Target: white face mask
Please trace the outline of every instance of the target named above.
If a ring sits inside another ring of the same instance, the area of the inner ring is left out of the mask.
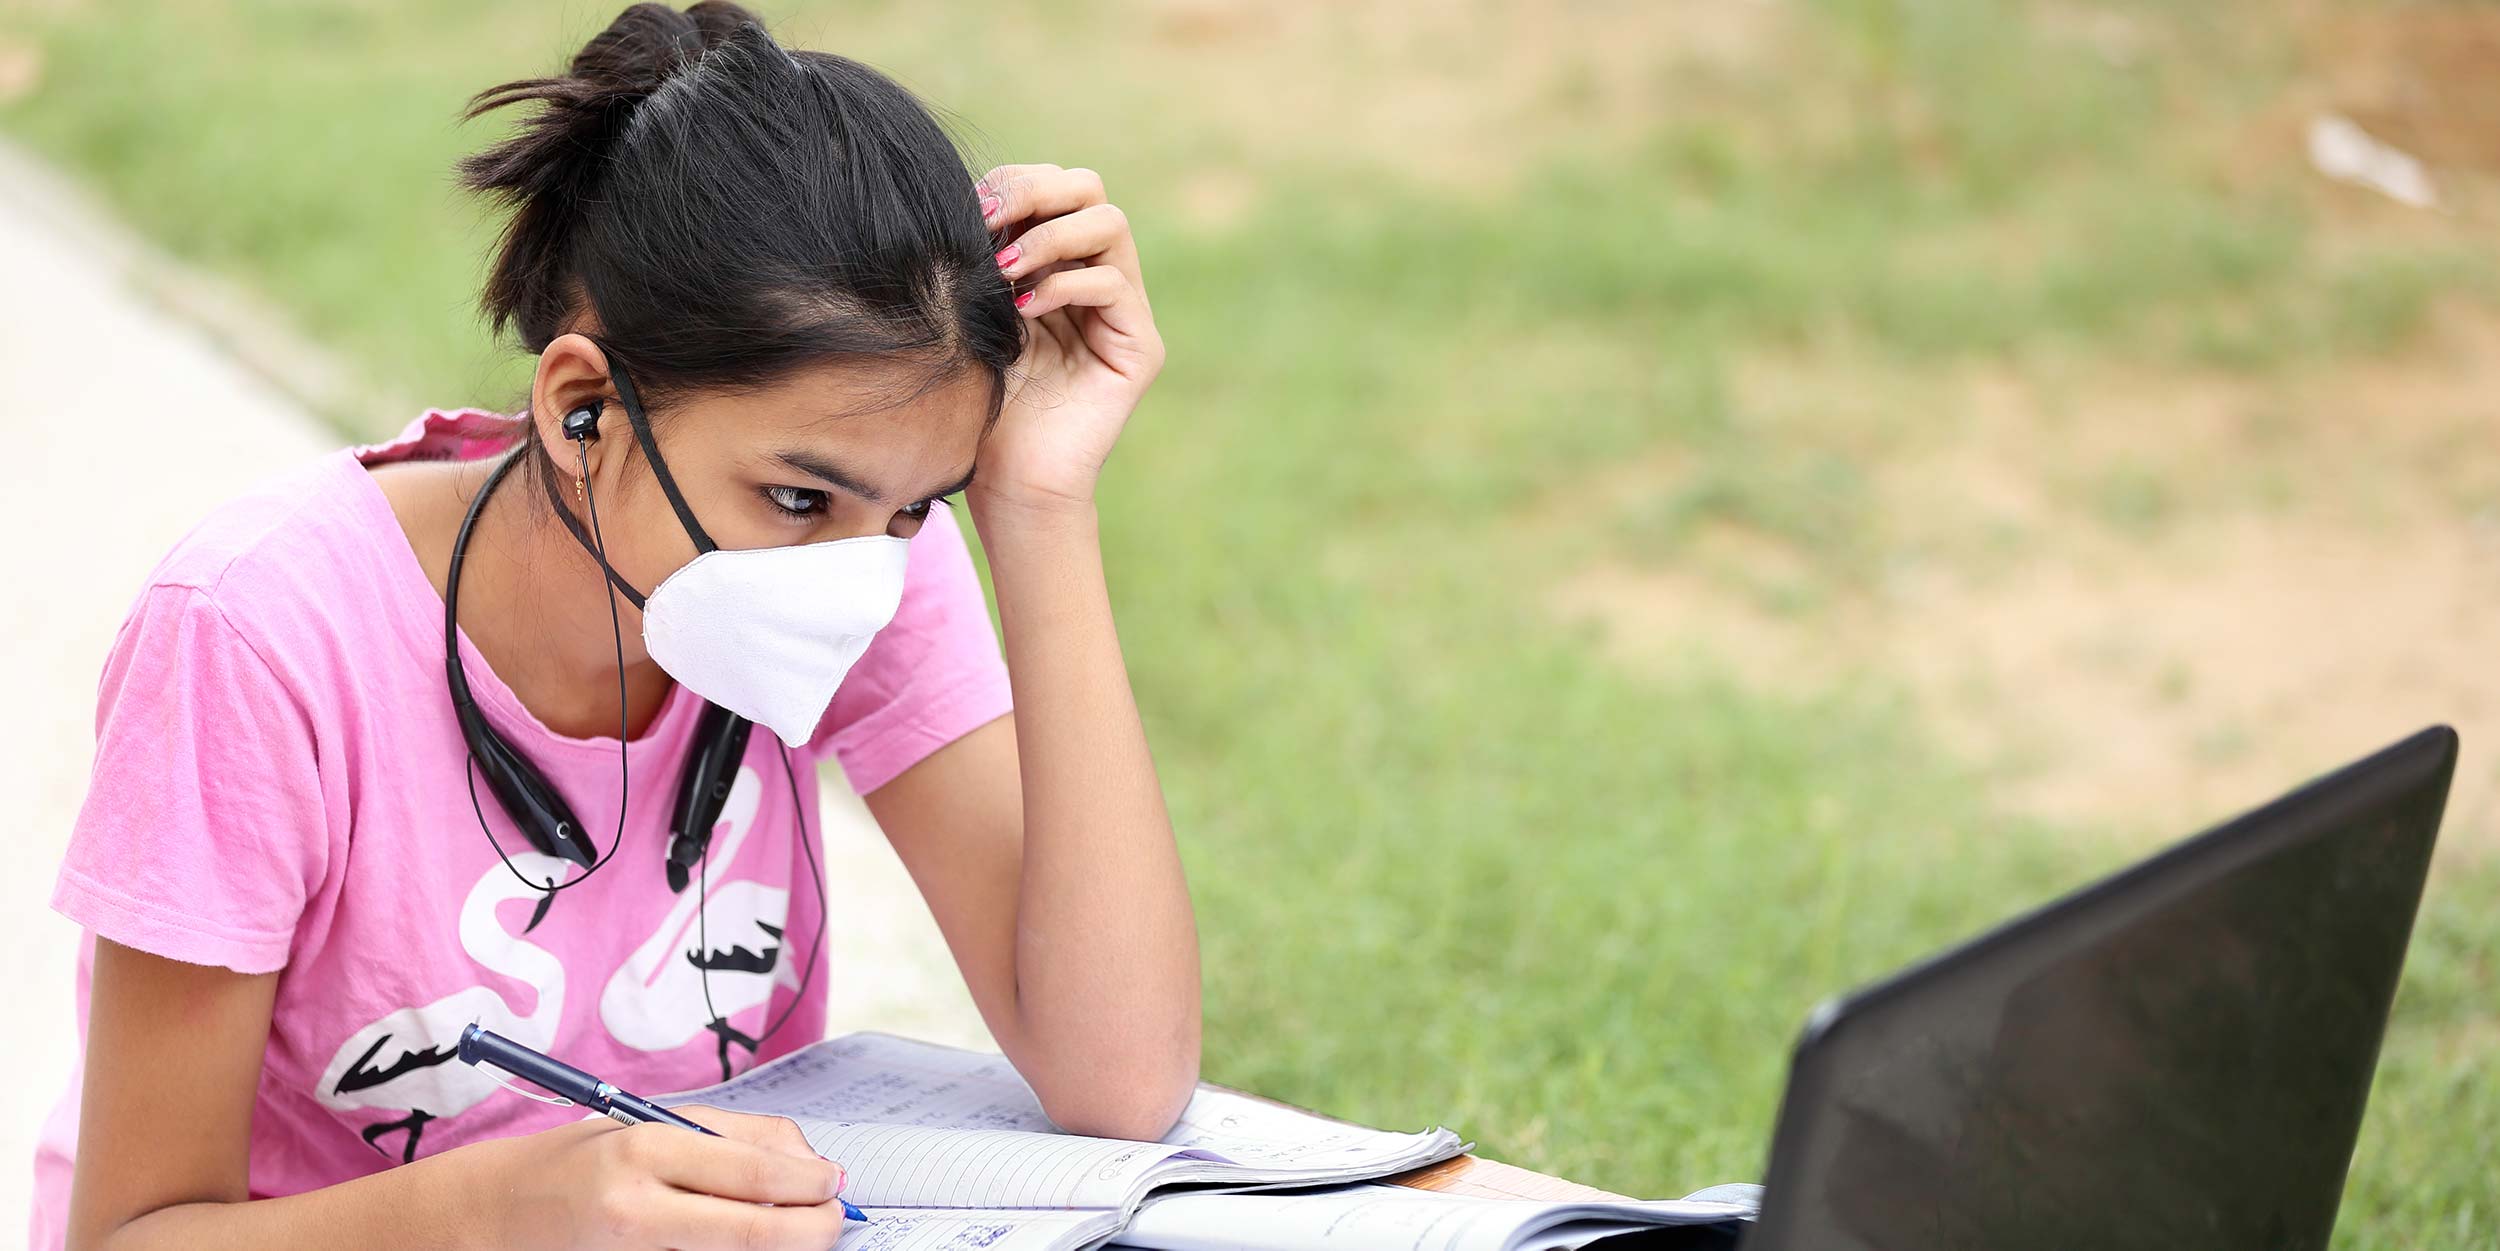
[[[650,657],[675,679],[724,709],[769,728],[794,749],[811,739],[845,675],[899,606],[904,586],[909,540],[887,535],[870,535],[796,546],[706,551],[662,581],[643,606],[643,635]]]
[[[731,713],[765,726],[793,748],[812,738],[838,687],[877,632],[891,621],[903,595],[909,540],[882,534],[791,546],[731,550],[719,548],[697,522],[661,456],[631,382],[611,359],[611,373],[638,443],[698,554],[644,597],[619,576],[548,485],[557,513],[604,569],[611,583],[642,611],[644,645],[655,663],[688,689]]]

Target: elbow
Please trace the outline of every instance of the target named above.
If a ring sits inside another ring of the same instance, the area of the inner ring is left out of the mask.
[[[1166,1137],[1178,1123],[1197,1089],[1197,1069],[1193,1058],[1187,1067],[1157,1078],[1116,1083],[1055,1099],[1043,1098],[1045,1115],[1061,1130],[1078,1135],[1152,1142]]]
[[[1091,1038],[1055,1052],[1045,1048],[1042,1060],[1024,1073],[1051,1124],[1064,1132],[1094,1137],[1154,1142],[1164,1139],[1183,1117],[1199,1086],[1201,1053],[1199,1021],[1193,1007],[1189,1017],[1165,1030],[1096,1031]]]
[[[1064,1132],[1091,1137],[1149,1142],[1159,1141],[1174,1129],[1186,1105],[1186,1100],[1149,1100],[1133,1098],[1117,1098],[1091,1101],[1066,1113],[1046,1110],[1053,1123]]]

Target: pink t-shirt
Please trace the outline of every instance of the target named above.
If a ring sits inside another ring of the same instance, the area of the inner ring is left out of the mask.
[[[122,626],[100,679],[93,772],[52,901],[85,928],[76,971],[76,1028],[86,1035],[94,935],[181,961],[280,974],[250,1143],[250,1192],[257,1198],[317,1189],[464,1143],[551,1127],[583,1115],[505,1092],[452,1056],[459,1030],[473,1020],[644,1094],[708,1084],[822,1037],[838,960],[821,953],[816,976],[798,993],[807,948],[823,931],[774,735],[756,731],[713,843],[701,944],[694,886],[673,894],[663,876],[668,814],[700,700],[677,685],[645,733],[627,744],[631,788],[621,848],[590,881],[558,895],[540,925],[524,933],[539,895],[517,880],[479,829],[463,774],[467,755],[445,689],[443,605],[363,461],[485,456],[512,446],[513,419],[468,408],[428,411],[392,442],[336,451],[217,509],[161,560]],[[793,753],[807,829],[816,828],[816,765],[831,754],[863,793],[1010,708],[1007,677],[967,547],[954,519],[940,506],[912,541],[901,608],[849,674],[806,750]],[[617,831],[618,741],[554,734],[522,706],[464,635],[460,641],[470,685],[488,721],[563,794],[603,852]],[[39,1141],[31,1245],[62,1245],[75,1146],[79,1073]],[[524,873],[568,879],[575,866],[535,852],[481,785],[484,819]],[[789,1021],[759,1048],[751,1041],[787,1009]],[[699,970],[707,967],[719,1023],[706,1008]],[[841,866],[827,865],[838,926]]]

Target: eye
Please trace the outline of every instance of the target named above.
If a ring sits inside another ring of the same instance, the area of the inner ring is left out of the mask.
[[[794,519],[813,519],[825,513],[828,501],[824,492],[810,489],[784,486],[769,486],[762,489],[762,494],[773,506]]]

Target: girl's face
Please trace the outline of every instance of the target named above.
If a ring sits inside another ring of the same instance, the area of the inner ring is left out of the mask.
[[[829,366],[797,375],[766,390],[695,397],[654,420],[653,437],[696,522],[724,550],[784,546],[875,534],[911,536],[934,507],[968,485],[987,414],[990,380],[974,371],[961,372],[902,404],[890,400],[918,381],[908,371]],[[588,483],[610,566],[645,595],[698,554],[639,447],[622,405],[610,398],[600,419],[600,438],[590,444]],[[561,433],[561,415],[610,387],[589,341],[568,334],[542,354],[534,423],[552,461],[568,477],[579,476],[580,452]],[[588,510],[568,498],[587,524]]]

